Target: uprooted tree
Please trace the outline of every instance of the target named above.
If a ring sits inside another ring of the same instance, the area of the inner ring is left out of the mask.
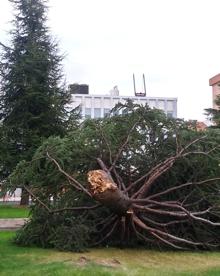
[[[220,183],[220,167],[219,134],[218,130],[210,130],[205,133],[197,132],[193,127],[180,120],[169,119],[162,112],[128,102],[116,106],[112,113],[117,114],[119,109],[123,108],[123,115],[117,115],[104,119],[84,121],[80,127],[64,138],[49,138],[36,152],[31,162],[21,162],[10,178],[12,186],[21,183],[31,196],[34,203],[32,207],[32,215],[29,222],[17,233],[16,242],[24,245],[35,244],[46,247],[51,246],[65,250],[81,250],[87,247],[101,245],[137,246],[150,246],[169,247],[177,249],[199,249],[218,248],[220,244],[220,237],[219,233],[220,223],[219,193]]]

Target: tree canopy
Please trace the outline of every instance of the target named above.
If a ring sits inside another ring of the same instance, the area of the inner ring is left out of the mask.
[[[9,180],[13,183],[22,183],[32,197],[34,203],[32,216],[29,223],[17,234],[16,242],[22,244],[36,244],[42,246],[53,246],[63,250],[81,250],[86,247],[98,245],[153,246],[179,248],[214,248],[219,247],[219,186],[220,182],[219,151],[219,133],[217,129],[205,133],[196,131],[184,121],[167,118],[161,111],[129,102],[115,107],[112,113],[117,114],[117,109],[124,108],[123,115],[117,115],[97,120],[86,120],[80,127],[63,138],[56,137],[50,138],[37,150],[31,162],[21,162]],[[26,182],[32,183],[30,187],[25,186]]]
[[[11,43],[7,46],[1,43],[2,48],[0,66],[0,106],[1,136],[4,141],[2,145],[1,170],[1,178],[5,178],[13,169],[20,160],[30,160],[34,152],[44,139],[52,135],[58,135],[62,136],[66,133],[68,120],[68,113],[64,106],[70,101],[70,94],[65,88],[63,80],[62,67],[62,61],[63,57],[59,52],[57,43],[51,36],[47,24],[47,1],[43,0],[10,0],[14,8],[14,13],[13,28],[10,32]]]

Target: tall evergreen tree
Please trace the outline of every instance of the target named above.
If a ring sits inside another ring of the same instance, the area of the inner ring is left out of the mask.
[[[66,91],[62,82],[63,77],[61,64],[63,56],[59,54],[57,43],[51,37],[46,23],[47,19],[47,11],[46,0],[8,0],[13,4],[15,12],[13,23],[14,28],[10,31],[11,39],[11,44],[9,47],[2,44],[3,48],[1,55],[0,72],[1,89],[0,100],[1,107],[0,112],[0,118],[7,147],[7,156],[4,157],[4,164],[1,168],[3,177],[8,175],[20,160],[29,160],[35,150],[41,143],[46,138],[52,135],[57,135],[61,136],[65,134],[67,114],[65,106],[69,99],[69,92]]]

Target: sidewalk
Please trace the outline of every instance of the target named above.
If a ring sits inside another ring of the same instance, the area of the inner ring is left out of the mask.
[[[9,219],[0,219],[0,231],[11,230],[16,230],[22,227],[28,219],[26,218],[16,218],[12,219],[8,218]]]

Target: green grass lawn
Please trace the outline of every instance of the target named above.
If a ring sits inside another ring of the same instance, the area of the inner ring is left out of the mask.
[[[28,207],[22,207],[14,205],[0,205],[0,218],[23,218],[28,217],[29,211]]]
[[[161,252],[146,250],[124,250],[111,248],[99,249],[93,249],[85,253],[80,253],[60,252],[55,250],[47,249],[16,247],[10,241],[14,234],[13,232],[0,232],[0,275],[3,276],[17,275],[15,276],[44,275],[58,276],[61,275],[74,275],[79,276],[86,275],[93,276],[106,275],[113,276],[117,275],[156,276],[172,276],[176,275],[185,276],[192,276],[196,275],[205,276],[215,276],[220,275],[220,253],[215,253],[205,252],[201,253],[183,252]]]

